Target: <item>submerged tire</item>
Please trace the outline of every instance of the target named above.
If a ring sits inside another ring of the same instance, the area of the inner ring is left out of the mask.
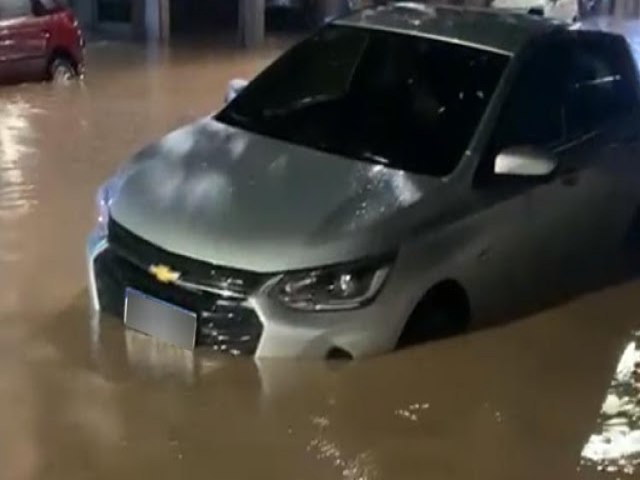
[[[468,327],[470,318],[470,309],[468,299],[464,290],[456,282],[446,281],[431,289],[420,301],[407,321],[396,346],[400,348],[421,343],[430,340],[446,337],[463,331]]]
[[[51,63],[49,70],[49,77],[54,84],[67,84],[76,79],[78,75],[75,67],[70,60],[63,57],[56,57]]]

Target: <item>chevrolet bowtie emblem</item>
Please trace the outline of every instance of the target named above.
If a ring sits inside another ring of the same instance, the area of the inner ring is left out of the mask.
[[[175,282],[180,279],[182,274],[180,272],[174,271],[168,266],[158,264],[160,265],[152,265],[149,269],[149,273],[153,275],[159,282],[164,283],[171,283]]]

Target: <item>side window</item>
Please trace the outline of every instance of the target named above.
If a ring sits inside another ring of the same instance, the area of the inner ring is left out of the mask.
[[[31,0],[0,0],[0,21],[12,19],[26,16],[30,16],[32,13],[31,4]]]
[[[612,121],[625,117],[633,112],[637,105],[637,94],[634,87],[632,73],[625,60],[629,57],[624,50],[624,45],[621,40],[613,36],[601,36],[583,38],[576,42],[571,55],[566,102],[566,118],[568,134],[572,136],[591,132]]]
[[[568,54],[566,45],[554,43],[537,48],[522,67],[504,105],[494,132],[493,148],[498,151],[508,147],[528,145],[537,146],[547,146],[561,142],[564,136],[563,88],[565,84],[566,61]]]
[[[34,13],[39,16],[46,15],[60,10],[64,8],[63,0],[32,0]]]
[[[489,183],[496,179],[494,173],[495,158],[499,152],[508,147],[527,146],[552,147],[561,143],[565,137],[565,117],[564,96],[567,74],[567,62],[570,52],[570,45],[562,41],[553,41],[536,47],[524,61],[515,79],[504,103],[493,133],[476,172],[475,184],[479,185]]]
[[[38,2],[42,4],[46,9],[51,10],[55,10],[66,7],[65,0],[35,0]]]

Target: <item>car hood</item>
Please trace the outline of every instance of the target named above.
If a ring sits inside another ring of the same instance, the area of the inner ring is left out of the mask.
[[[433,193],[442,182],[375,164],[352,160],[301,147],[234,128],[206,118],[173,132],[160,141],[142,150],[119,174],[119,188],[111,203],[111,218],[141,237],[169,251],[225,266],[265,272],[283,271],[332,264],[386,252],[397,247],[402,238],[402,231],[414,224],[418,204],[424,200],[426,192]]]

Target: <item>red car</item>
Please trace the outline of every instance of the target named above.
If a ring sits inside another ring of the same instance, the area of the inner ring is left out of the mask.
[[[64,81],[83,75],[83,60],[84,40],[77,21],[72,11],[66,7],[62,0],[0,0],[0,83],[13,83],[31,80],[45,80]]]

